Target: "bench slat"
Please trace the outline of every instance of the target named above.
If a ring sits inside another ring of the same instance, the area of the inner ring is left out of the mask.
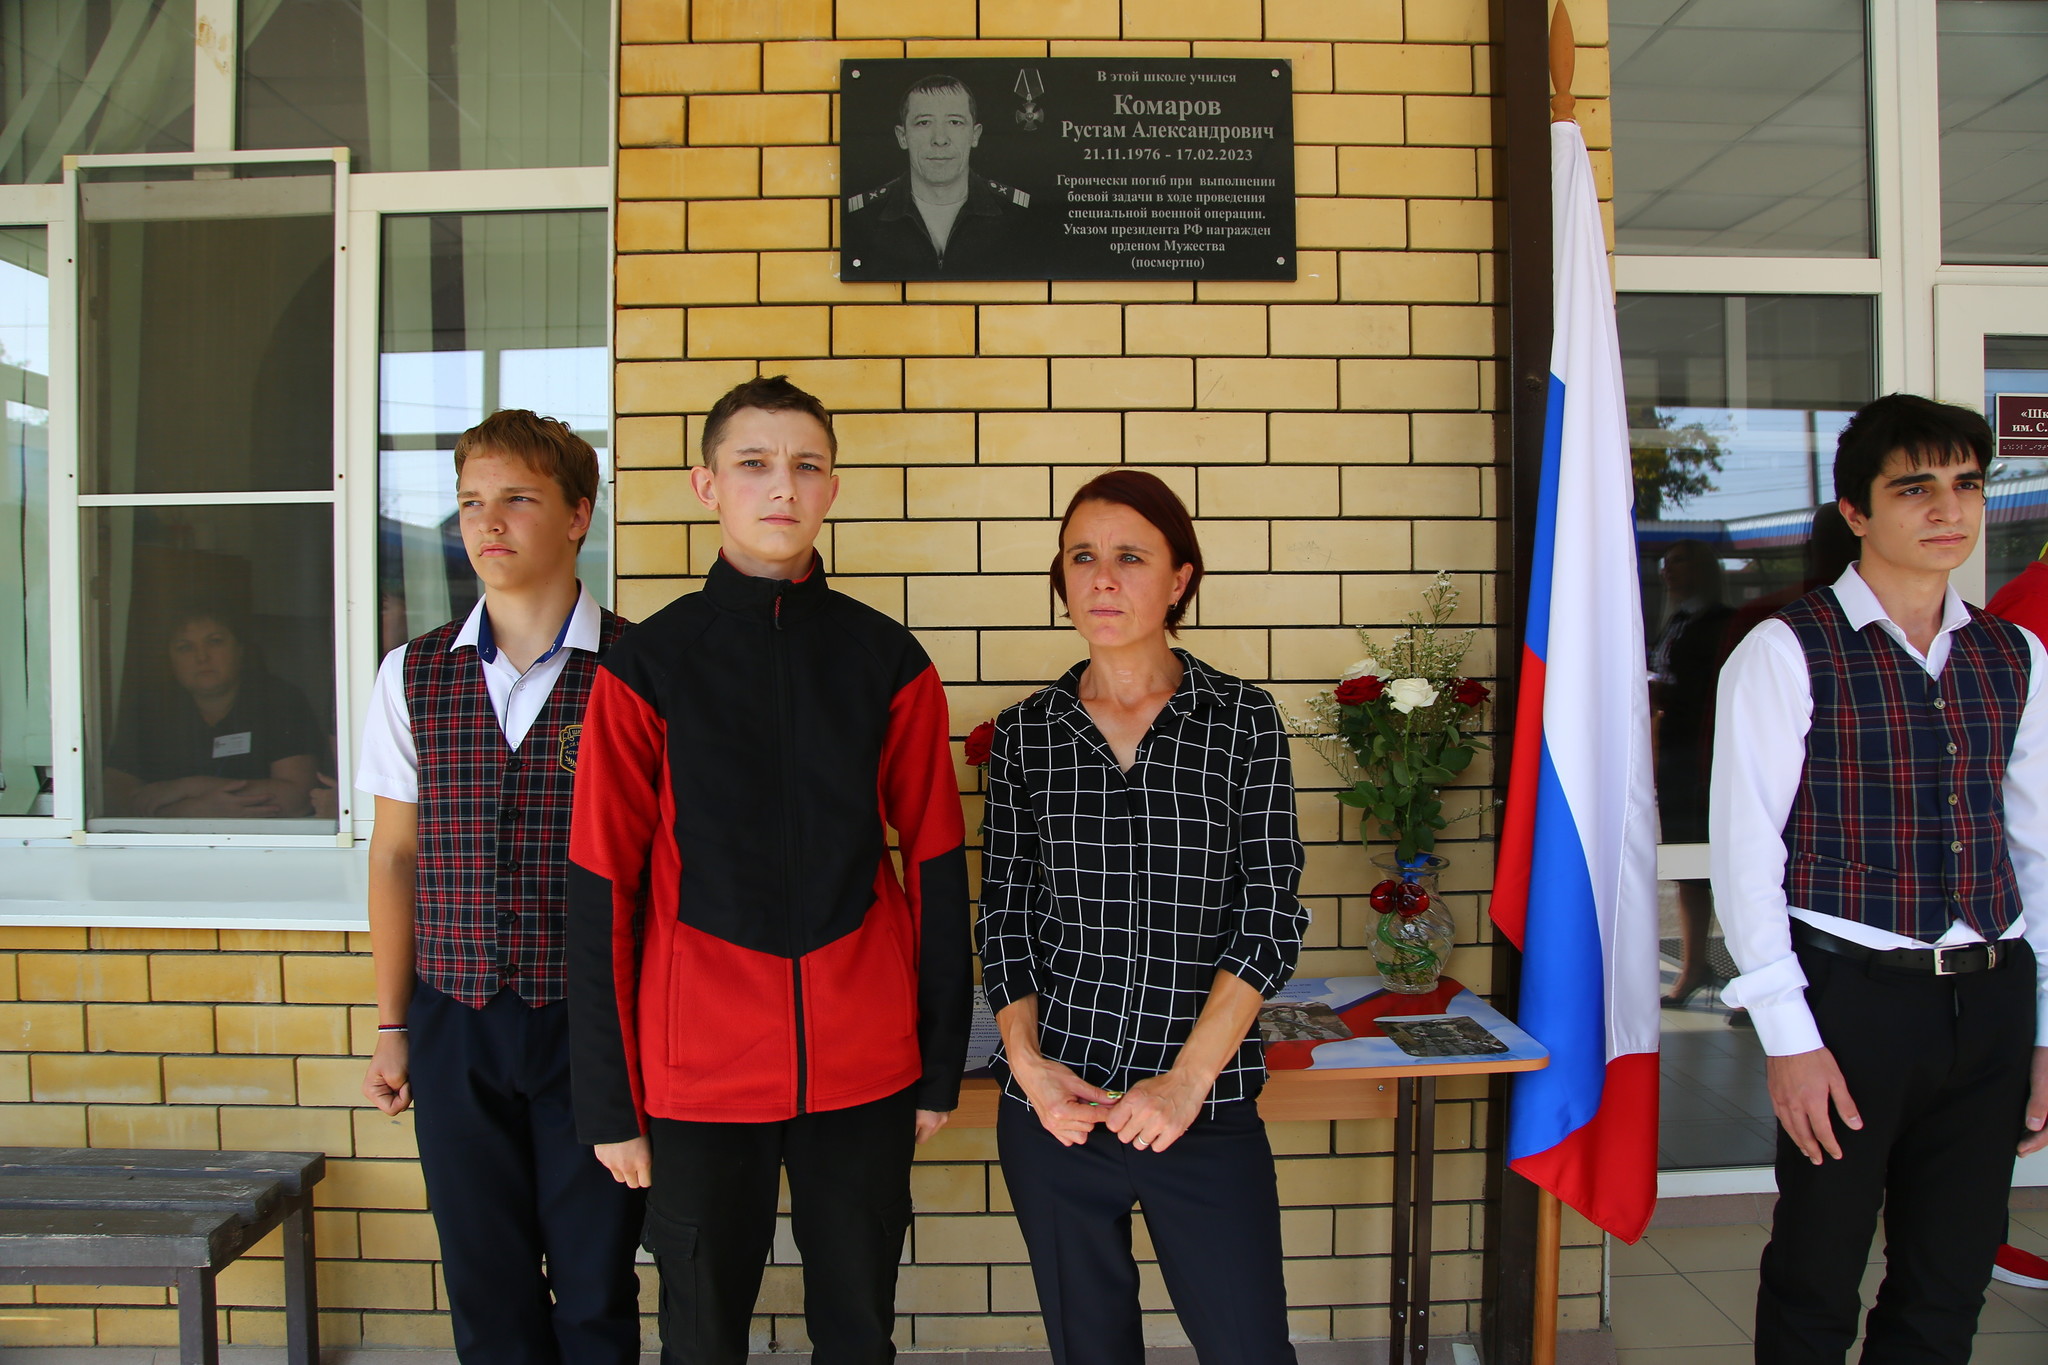
[[[99,1211],[74,1208],[0,1209],[0,1267],[23,1268],[143,1267],[156,1268],[213,1267],[227,1263],[241,1240],[242,1220],[228,1211],[200,1212],[144,1210]]]
[[[175,1176],[135,1175],[114,1169],[91,1174],[0,1173],[0,1209],[70,1208],[112,1210],[149,1210],[206,1213],[224,1212],[251,1221],[266,1217],[285,1197],[275,1178],[262,1176]]]
[[[294,1195],[318,1183],[324,1177],[325,1155],[318,1153],[217,1151],[0,1147],[0,1175],[33,1172],[47,1174],[103,1174],[110,1171],[155,1176],[266,1176],[279,1182]]]

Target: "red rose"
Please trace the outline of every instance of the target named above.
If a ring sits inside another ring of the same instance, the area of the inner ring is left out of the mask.
[[[1376,675],[1367,675],[1340,682],[1334,690],[1335,701],[1343,705],[1356,706],[1379,700],[1385,691],[1385,683]]]
[[[964,754],[966,762],[971,766],[980,767],[988,764],[994,731],[994,723],[985,721],[973,729],[964,743]]]
[[[1485,686],[1474,679],[1467,678],[1460,681],[1455,690],[1454,697],[1457,703],[1466,707],[1475,708],[1485,702],[1490,695],[1490,690]]]

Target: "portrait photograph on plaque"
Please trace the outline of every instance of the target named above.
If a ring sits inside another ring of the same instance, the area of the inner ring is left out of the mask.
[[[1291,66],[1271,59],[933,58],[841,62],[841,278],[850,281],[1071,279],[1293,280],[1296,274]]]

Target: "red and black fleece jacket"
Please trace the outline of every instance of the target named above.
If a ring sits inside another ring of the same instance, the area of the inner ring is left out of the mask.
[[[963,823],[942,684],[924,650],[902,625],[829,587],[820,567],[798,582],[748,577],[720,558],[702,591],[686,595],[620,638],[596,673],[580,743],[570,847],[567,952],[574,1099],[580,1140],[597,1145],[639,1136],[647,1117],[708,1122],[768,1122],[865,1103],[916,1086],[916,1107],[948,1111],[956,1105],[970,1018],[971,970]],[[896,830],[904,876],[891,863],[886,827]]]

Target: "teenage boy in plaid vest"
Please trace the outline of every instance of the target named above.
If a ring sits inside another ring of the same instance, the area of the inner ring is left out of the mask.
[[[363,1093],[387,1115],[416,1104],[418,1150],[439,1238],[456,1350],[464,1365],[638,1365],[640,1344],[634,1252],[644,1208],[639,1193],[617,1184],[574,1134],[564,982],[564,892],[573,783],[583,711],[599,660],[625,626],[581,589],[575,566],[600,482],[596,453],[560,421],[508,409],[462,434],[455,447],[460,533],[485,595],[470,613],[392,651],[381,664],[368,713],[356,787],[375,796],[369,910],[380,1026]]]
[[[2048,703],[2041,700],[2048,660],[2033,634],[1964,603],[1947,581],[1980,538],[1992,436],[1978,414],[1910,395],[1891,395],[1861,408],[1841,433],[1833,474],[1841,512],[1862,543],[1859,563],[1756,628],[1732,653],[1720,679],[1710,811],[1711,875],[1729,949],[1741,971],[1723,998],[1749,1009],[1766,1054],[1771,1099],[1780,1124],[1777,1215],[1761,1262],[1754,1351],[1759,1362],[1841,1362],[1858,1331],[1860,1282],[1880,1207],[1886,1220],[1887,1273],[1866,1325],[1865,1363],[1966,1361],[2004,1226],[2014,1156],[2048,1146]]]
[[[969,1021],[970,971],[963,823],[943,688],[927,655],[904,626],[830,587],[813,546],[837,491],[832,418],[815,398],[779,377],[746,381],[708,413],[692,490],[718,518],[723,546],[704,583],[626,635],[600,668],[591,693],[576,789],[570,869],[570,1002],[578,1128],[622,1185],[650,1189],[645,1242],[657,1260],[664,1359],[684,1365],[744,1365],[756,1297],[775,1232],[779,1178],[787,1172],[793,1233],[802,1257],[806,1317],[815,1365],[880,1365],[893,1359],[894,1285],[909,1219],[912,1147],[941,1128],[957,1099]],[[885,825],[896,830],[901,877],[886,845]]]

